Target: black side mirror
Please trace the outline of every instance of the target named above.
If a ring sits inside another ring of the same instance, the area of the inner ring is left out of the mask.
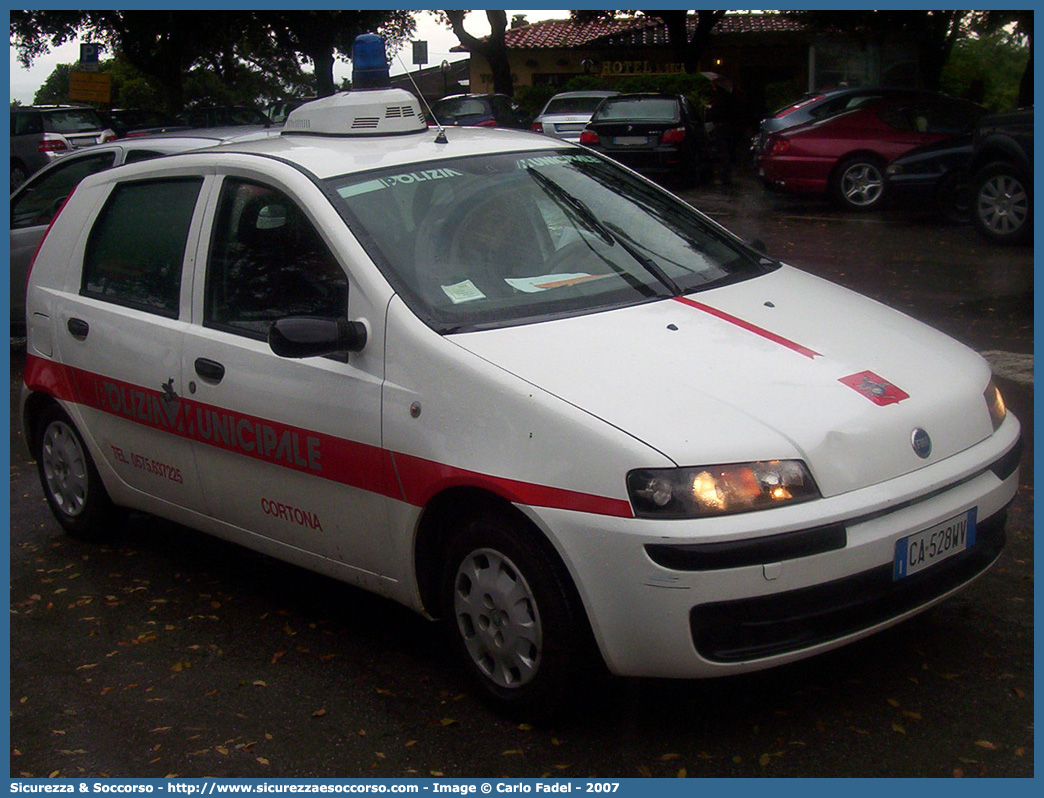
[[[362,322],[316,317],[288,317],[276,321],[270,328],[268,338],[269,346],[277,356],[289,358],[302,358],[361,351],[365,346],[367,339],[366,327]]]
[[[767,255],[767,248],[764,242],[760,238],[755,238],[745,242],[750,248],[763,255]]]

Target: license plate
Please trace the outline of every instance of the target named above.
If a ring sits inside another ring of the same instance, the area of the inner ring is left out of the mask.
[[[935,564],[966,550],[974,545],[976,533],[976,507],[966,513],[904,538],[896,542],[893,576],[894,580],[902,579],[930,567]]]
[[[647,136],[616,136],[614,142],[617,145],[625,146],[640,145],[647,145],[649,140]]]

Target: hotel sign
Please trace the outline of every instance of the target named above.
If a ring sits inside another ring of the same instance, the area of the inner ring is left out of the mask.
[[[612,61],[603,61],[601,65],[601,77],[608,77],[642,75],[684,74],[685,70],[684,63],[659,63],[642,60],[614,60]]]

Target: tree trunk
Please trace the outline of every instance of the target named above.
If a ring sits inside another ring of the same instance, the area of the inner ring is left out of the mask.
[[[468,33],[463,26],[465,11],[449,10],[445,13],[450,22],[452,30],[462,44],[469,52],[483,56],[489,65],[493,77],[493,92],[513,96],[513,81],[506,46],[506,33],[507,25],[506,10],[486,10],[491,27],[491,33],[487,40],[480,40]]]
[[[319,98],[330,96],[336,92],[333,73],[334,61],[333,48],[307,53],[313,64],[316,83],[316,93]]]

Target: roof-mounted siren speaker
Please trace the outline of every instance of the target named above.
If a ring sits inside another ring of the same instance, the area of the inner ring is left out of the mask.
[[[376,34],[368,33],[357,36],[353,44],[351,59],[353,67],[352,78],[352,90],[364,90],[386,88],[390,87],[390,78],[384,40]]]
[[[282,131],[283,135],[342,136],[373,136],[406,134],[425,132],[427,128],[417,98],[404,89],[390,87],[389,69],[383,39],[375,34],[364,34],[357,37],[353,46],[353,90],[306,103],[289,114]]]

